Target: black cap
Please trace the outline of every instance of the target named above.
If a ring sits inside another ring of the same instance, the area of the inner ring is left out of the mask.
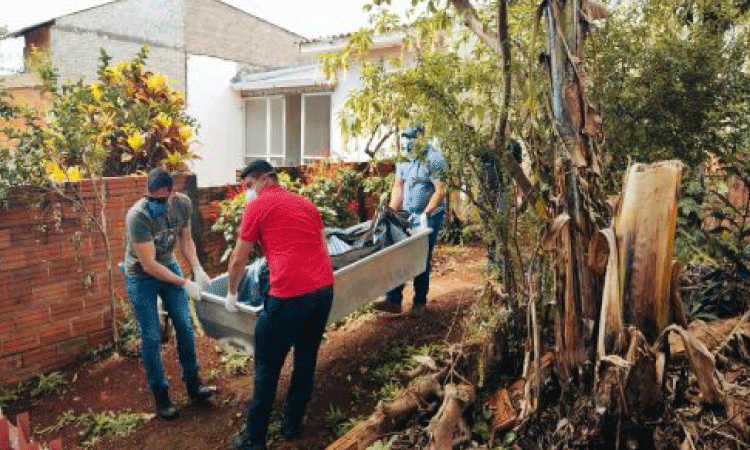
[[[163,168],[159,167],[151,170],[148,176],[148,191],[154,191],[163,188],[173,188],[173,179],[169,172]]]
[[[252,162],[245,167],[240,173],[240,180],[248,176],[254,176],[256,177],[265,174],[274,174],[274,168],[268,161],[261,159],[257,159]]]

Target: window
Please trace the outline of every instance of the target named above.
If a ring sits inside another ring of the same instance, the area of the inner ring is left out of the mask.
[[[331,98],[330,94],[308,94],[303,96],[302,103],[302,160],[304,164],[308,164],[320,159],[330,156],[331,103]]]
[[[275,166],[283,166],[285,161],[285,102],[283,97],[266,97],[250,99],[246,101],[245,128],[246,132],[245,163],[257,159],[265,159]]]

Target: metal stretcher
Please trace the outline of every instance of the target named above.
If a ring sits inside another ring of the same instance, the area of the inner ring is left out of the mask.
[[[409,281],[426,269],[429,236],[431,229],[426,227],[416,231],[413,235],[402,241],[396,243],[335,271],[334,298],[328,324],[333,323],[350,314],[394,288]],[[246,354],[252,354],[256,320],[262,306],[257,308],[237,302],[237,312],[229,312],[224,307],[224,301],[228,288],[228,275],[225,273],[213,279],[209,285],[205,287],[202,293],[202,301],[197,304],[197,314],[206,335],[219,340]]]

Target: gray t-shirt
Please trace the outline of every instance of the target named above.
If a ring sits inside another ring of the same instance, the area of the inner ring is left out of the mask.
[[[167,212],[158,218],[152,217],[147,207],[147,200],[144,198],[135,203],[128,212],[126,218],[126,234],[127,240],[125,256],[126,272],[128,276],[139,277],[148,276],[143,269],[134,250],[133,244],[151,242],[155,244],[156,261],[168,267],[173,260],[173,249],[182,229],[189,225],[192,213],[192,205],[190,200],[185,194],[175,193],[169,199]]]
[[[396,169],[396,176],[404,179],[403,200],[402,208],[409,213],[420,214],[425,210],[435,190],[435,182],[446,182],[446,161],[440,152],[428,145],[428,150],[419,157],[411,156],[409,161],[398,163]],[[445,210],[445,198],[433,213]]]

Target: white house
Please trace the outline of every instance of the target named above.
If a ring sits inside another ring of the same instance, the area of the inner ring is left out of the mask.
[[[223,117],[214,119],[225,121],[227,132],[233,134],[223,155],[212,152],[196,163],[196,173],[221,164],[229,159],[238,168],[255,158],[263,158],[277,166],[291,166],[310,163],[328,157],[339,160],[362,161],[369,159],[362,151],[363,143],[356,139],[343,140],[338,123],[338,117],[350,92],[363,85],[356,64],[347,71],[339,74],[335,82],[325,78],[318,63],[267,71],[253,71],[242,70],[235,75],[231,84],[233,95],[222,95],[217,101],[226,101],[227,108]],[[374,37],[369,58],[383,59],[389,56],[401,56],[404,32],[395,32]],[[304,55],[317,56],[323,53],[342,49],[348,38],[348,34],[334,37],[301,41],[300,52]],[[227,75],[206,73],[207,77]],[[228,176],[223,182],[235,181]]]
[[[135,57],[142,46],[148,45],[150,50],[146,68],[166,75],[176,88],[185,92],[188,114],[196,118],[200,126],[197,137],[202,146],[197,152],[203,159],[196,163],[194,168],[201,186],[217,185],[234,180],[234,173],[244,160],[239,153],[243,150],[245,103],[232,87],[232,79],[239,73],[264,71],[314,62],[316,57],[299,52],[299,43],[303,37],[266,20],[225,0],[101,0],[97,5],[87,8],[77,8],[71,3],[69,13],[38,18],[35,22],[10,31],[10,37],[23,39],[24,56],[28,57],[33,47],[47,55],[63,79],[95,80],[101,48],[112,57],[112,64]],[[29,72],[0,77],[0,84],[16,94],[39,85],[39,81]]]

